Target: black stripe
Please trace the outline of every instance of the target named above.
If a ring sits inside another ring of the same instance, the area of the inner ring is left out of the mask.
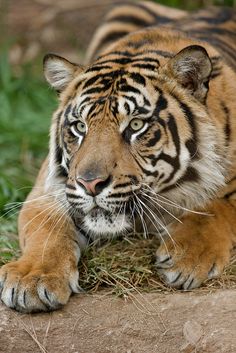
[[[131,41],[127,42],[127,46],[132,48],[139,49],[141,47],[143,47],[147,45],[153,44],[153,40],[152,42],[151,38],[143,38],[143,39],[135,41]]]
[[[236,33],[227,29],[223,28],[213,27],[207,27],[200,29],[194,29],[189,31],[192,33],[201,34],[205,34],[210,33],[217,34],[223,36],[229,36],[234,38],[236,37]]]
[[[76,104],[75,104],[72,110],[72,116],[76,118],[77,120],[78,118],[78,108]]]
[[[104,91],[104,87],[96,86],[98,87],[93,87],[86,90],[82,92],[81,96],[87,95],[90,94],[94,94],[99,93]]]
[[[172,165],[173,169],[173,170],[169,176],[164,182],[165,183],[169,183],[173,177],[179,169],[180,165],[179,159],[180,151],[180,142],[178,130],[177,125],[175,119],[172,115],[173,114],[169,114],[169,120],[167,124],[168,126],[168,130],[170,131],[172,138],[174,145],[175,143],[176,152],[176,156],[174,157],[172,157],[168,155],[163,152],[160,154],[159,159],[161,159]]]
[[[131,183],[129,182],[125,182],[127,183],[121,183],[114,186],[113,189],[115,189],[123,187],[123,188],[131,185]]]
[[[228,146],[230,141],[231,135],[230,117],[229,110],[227,106],[226,106],[224,102],[221,102],[221,106],[224,112],[226,120],[224,129],[226,144],[226,146]]]
[[[160,63],[158,59],[156,58],[149,57],[145,56],[146,57],[138,57],[133,58],[132,63],[134,63],[135,65],[135,63],[140,61],[141,62],[146,62],[150,63],[151,62],[156,63],[159,67],[160,65]]]
[[[142,18],[139,18],[132,15],[119,15],[112,17],[107,20],[106,19],[106,23],[115,22],[121,22],[131,24],[133,24],[137,26],[144,27],[148,26],[152,24],[152,21],[148,21]]]
[[[154,137],[152,138],[147,142],[145,146],[148,147],[152,147],[160,140],[161,136],[161,132],[158,128],[158,130],[154,132]]]
[[[136,63],[135,65],[135,63],[131,66],[133,67],[145,69],[153,71],[157,69],[157,66],[156,66],[149,64]]]
[[[228,184],[231,183],[231,182],[236,180],[236,174],[235,176],[231,178],[228,182]]]
[[[62,165],[58,165],[57,168],[57,175],[60,177],[64,177],[64,178],[68,177],[68,175],[67,171]]]
[[[57,162],[61,163],[62,159],[62,152],[60,156],[59,152],[58,154],[57,147],[60,148],[60,143],[59,139],[60,133],[60,123],[63,112],[62,111],[58,113],[56,117],[56,128],[55,137],[56,159]],[[60,158],[60,162],[59,160]]]
[[[100,43],[100,46],[105,46],[103,45],[110,43],[108,42],[112,42],[115,41],[128,34],[130,32],[127,30],[122,30],[124,31],[119,31],[109,32],[106,36],[105,35],[102,39]]]
[[[197,127],[195,121],[195,117],[189,106],[181,101],[176,95],[171,92],[172,97],[175,98],[184,114],[187,119],[191,132],[192,138],[187,141],[185,145],[189,151],[192,160],[197,159],[199,158],[199,154],[197,146],[198,143],[197,138]]]
[[[86,97],[81,101],[80,106],[81,108],[84,104],[85,103],[89,102],[91,98],[90,97]],[[79,109],[80,112],[83,111],[83,110],[85,106],[84,107]]]
[[[72,108],[72,104],[70,103],[67,107],[64,114],[66,118],[67,116],[68,118],[68,116],[71,112]]]
[[[214,17],[204,16],[200,16],[196,18],[198,22],[199,21],[203,21],[209,24],[219,25],[230,20],[234,17],[234,13],[233,9],[225,8],[221,8],[219,12],[218,10],[217,13],[214,13]]]
[[[96,83],[102,76],[98,75],[99,76],[95,76],[87,80],[84,84],[83,89],[87,88],[92,85]]]
[[[155,89],[157,92],[158,90],[159,95],[158,99],[156,103],[154,113],[153,111],[153,116],[159,118],[159,115],[161,111],[165,110],[168,106],[168,102],[166,98],[164,97],[163,92],[160,88],[156,86]]]
[[[127,84],[128,85],[123,85],[119,87],[119,91],[122,92],[129,92],[129,93],[131,92],[137,94],[141,94],[140,90],[134,87]]]
[[[68,155],[70,155],[70,151],[71,152],[68,146],[68,143],[64,140],[61,142],[63,143],[63,147],[66,151]],[[76,138],[71,132],[70,130],[70,132],[72,136],[72,140],[73,142]]]
[[[130,108],[128,103],[126,101],[124,104],[124,107],[126,111],[127,115],[131,114],[130,113]]]
[[[174,54],[170,52],[161,50],[155,50],[155,53],[166,58],[170,58],[174,57]]]
[[[110,198],[123,198],[131,196],[133,196],[133,192],[125,192],[123,193],[117,193],[111,194],[106,197]]]
[[[56,147],[56,157],[55,155],[56,159],[56,163],[61,164],[62,160],[62,155],[63,151],[61,147],[58,145]]]
[[[173,22],[173,20],[167,17],[158,15],[158,14],[147,7],[146,8],[145,4],[137,3],[139,4],[135,4],[135,6],[143,10],[147,13],[152,16],[156,23],[161,24],[172,22]]]
[[[142,60],[142,57],[140,59],[139,56],[144,56],[145,56],[149,54],[154,54],[168,57],[172,57],[176,54],[166,51],[164,51],[156,49],[152,49],[143,51],[145,50],[133,53],[129,51],[112,51],[103,55],[99,56],[96,61],[96,64],[99,65],[103,62],[109,62],[108,57],[111,56],[115,55],[117,56],[132,57],[138,60],[138,59]],[[108,58],[106,61],[100,61],[100,60]]]
[[[145,115],[149,113],[149,109],[148,111],[147,109],[143,107],[137,106],[135,109],[135,113],[137,113],[141,115]],[[152,119],[150,117],[149,119],[145,119],[145,121]]]
[[[137,185],[139,182],[137,176],[128,174],[129,175],[125,175],[125,177],[129,178],[132,184],[133,182],[133,185]]]
[[[144,168],[136,158],[135,161],[137,163],[139,167],[146,176],[151,176],[156,177],[160,174],[159,173],[157,170],[153,172],[150,171]]]
[[[136,100],[135,98],[131,96],[132,97],[124,95],[122,96],[127,100],[132,102],[135,106],[134,112],[137,112],[139,114],[148,114],[149,112],[150,111],[145,108],[138,105]],[[143,96],[144,101],[145,105],[150,106],[150,104],[147,99]],[[150,119],[151,118],[147,119],[146,120],[146,121]],[[136,93],[140,93],[138,92],[133,92]],[[128,106],[128,103],[124,103],[127,104]]]
[[[130,142],[133,132],[129,127],[129,126],[122,132],[122,136],[126,143],[130,144]]]
[[[213,64],[215,64],[219,62],[220,59],[221,61],[221,56],[214,56],[210,57],[210,59],[211,60]]]
[[[92,114],[91,113],[90,119],[94,119],[93,118],[98,116],[104,109],[102,106],[100,109],[96,111]]]
[[[216,72],[216,70],[212,72],[210,76],[210,79],[214,79],[221,75],[221,70],[217,70]]]
[[[236,190],[234,190],[224,195],[224,198],[228,199],[229,198],[235,194],[236,194]]]
[[[142,85],[145,86],[146,82],[145,78],[141,75],[138,73],[131,72],[133,73],[129,73],[131,74],[129,75],[131,79],[137,83]]]
[[[95,111],[97,106],[96,103],[92,105],[91,106],[89,109],[88,114],[87,112],[87,117],[91,116],[91,118],[98,114],[98,112],[93,112]],[[100,107],[99,112],[101,109]]]
[[[199,158],[199,152],[198,152],[195,140],[193,138],[186,141],[185,145],[188,150],[190,154],[191,159],[193,160]]]
[[[69,198],[77,199],[81,199],[82,197],[78,195],[72,194],[66,191],[66,196]]]
[[[184,175],[178,180],[178,184],[180,184],[186,182],[195,182],[199,181],[200,177],[199,178],[199,174],[196,169],[191,166],[189,166],[186,171]]]
[[[74,185],[70,184],[66,184],[66,188],[74,190],[76,190],[76,187]]]
[[[115,55],[120,56],[126,56],[131,57],[135,55],[136,55],[136,53],[134,54],[128,51],[112,51],[110,52],[100,56],[96,59],[96,63],[100,64],[100,60],[107,57]]]
[[[108,79],[109,80],[112,82],[112,80],[121,76],[129,74],[126,70],[121,69],[115,70],[113,68],[113,71],[111,66],[111,71],[107,72],[103,74],[100,74],[100,73],[96,76],[98,81],[99,78],[101,80],[101,84],[102,83],[104,79],[106,83]],[[94,66],[96,69],[97,65],[96,67],[97,64],[95,64]],[[89,86],[89,83],[88,85],[85,86]]]
[[[94,65],[90,67],[84,72],[86,73],[90,72],[94,72],[98,71],[99,72],[105,69],[112,69],[112,66],[106,65]]]
[[[131,57],[120,57],[122,58],[108,59],[97,63],[100,65],[100,64],[104,65],[102,64],[112,63],[124,65],[129,63],[133,60],[132,59]]]
[[[125,95],[122,96],[127,100],[130,101],[136,106],[137,106],[137,102],[135,98],[131,96],[132,97]]]
[[[199,36],[200,39],[208,42],[219,49],[219,50],[228,62],[228,64],[234,68],[235,68],[236,55],[234,49],[229,47],[224,41],[218,38],[211,36],[210,37],[204,36]]]

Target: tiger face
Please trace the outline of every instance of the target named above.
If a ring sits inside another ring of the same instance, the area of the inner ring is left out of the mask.
[[[46,78],[60,94],[60,105],[54,117],[51,133],[49,185],[59,178],[65,188],[66,198],[75,218],[79,219],[81,228],[93,236],[107,236],[122,233],[133,228],[137,218],[150,217],[150,212],[156,214],[166,212],[176,204],[191,208],[201,205],[224,183],[223,168],[223,161],[217,150],[217,132],[208,114],[205,103],[211,71],[211,61],[204,47],[194,45],[185,48],[175,55],[164,59],[155,52],[135,53],[112,51],[101,57],[92,65],[87,68],[82,68],[60,57],[52,55],[46,56],[44,63]],[[168,207],[152,202],[152,192],[169,201]]]

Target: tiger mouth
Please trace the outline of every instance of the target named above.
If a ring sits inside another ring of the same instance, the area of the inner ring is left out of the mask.
[[[107,210],[99,206],[96,206],[86,214],[88,215],[92,218],[97,218],[101,216],[110,217],[112,216],[113,212]]]
[[[81,223],[80,228],[82,227],[84,231],[91,235],[89,236],[94,239],[98,237],[101,238],[108,238],[111,236],[115,236],[119,234],[122,234],[128,230],[131,226],[131,221],[129,215],[125,212],[114,210],[107,210],[102,207],[94,206],[92,209],[80,217]],[[78,223],[78,220],[75,221]]]

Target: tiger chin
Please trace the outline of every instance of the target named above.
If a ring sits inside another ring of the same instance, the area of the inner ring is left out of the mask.
[[[236,238],[236,84],[235,43],[229,33],[235,30],[235,13],[226,9],[212,9],[194,14],[172,9],[148,2],[120,6],[111,11],[96,32],[88,50],[89,64],[85,66],[77,65],[57,55],[49,54],[44,58],[44,71],[46,79],[59,95],[59,105],[53,116],[50,133],[50,145],[49,154],[43,164],[33,189],[29,195],[19,215],[19,233],[22,255],[17,261],[4,265],[0,270],[0,287],[1,299],[7,306],[23,312],[47,311],[56,309],[67,303],[71,294],[80,292],[78,266],[82,251],[88,242],[103,238],[107,239],[130,232],[156,233],[162,240],[156,254],[156,266],[160,275],[168,285],[185,290],[190,290],[201,285],[203,281],[219,275],[229,260]],[[157,25],[160,17],[169,28]],[[118,25],[116,35],[112,35],[114,28]]]

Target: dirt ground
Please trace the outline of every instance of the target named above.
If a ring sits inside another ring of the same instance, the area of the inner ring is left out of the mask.
[[[235,291],[230,290],[222,291],[207,294],[193,293],[156,294],[136,295],[128,300],[112,297],[103,292],[98,295],[78,295],[72,298],[67,306],[63,309],[53,313],[29,315],[18,314],[0,305],[0,353],[35,353],[39,352],[50,353],[175,353],[179,352],[186,353],[200,352],[213,353],[235,353],[236,349],[236,308]]]
[[[28,353],[32,352],[55,353],[172,353],[180,352],[187,353],[195,352],[218,353],[236,353],[236,291],[223,289],[212,292],[200,291],[188,293],[152,294],[138,294],[131,296],[128,300],[117,298],[104,292],[91,295],[86,294],[74,296],[66,307],[61,310],[48,314],[23,315],[10,310],[0,304],[0,353]],[[11,63],[20,64],[31,60],[48,52],[55,52],[66,57],[71,60],[75,60],[78,56],[83,57],[85,46],[97,25],[110,5],[117,1],[107,0],[98,1],[88,0],[22,0],[19,11],[19,1],[11,0],[5,3],[6,23],[8,35],[15,38],[15,42],[11,47]]]

